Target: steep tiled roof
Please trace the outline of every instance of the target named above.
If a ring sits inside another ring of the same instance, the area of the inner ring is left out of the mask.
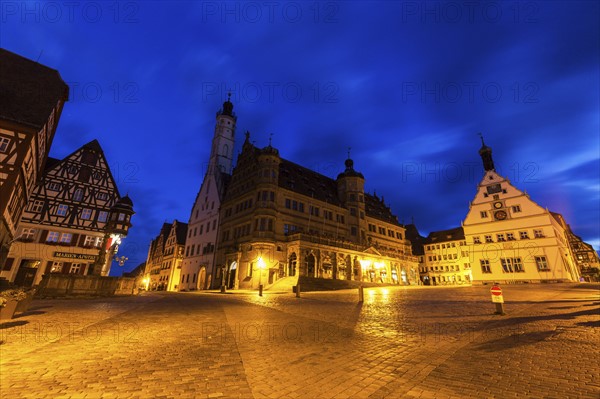
[[[367,216],[389,223],[397,225],[400,225],[395,215],[393,215],[389,207],[381,200],[377,197],[373,195],[365,193],[365,211]]]
[[[287,160],[281,158],[281,163],[279,167],[279,186],[303,195],[341,207],[337,192],[337,184],[335,180]]]
[[[177,221],[176,226],[176,236],[177,244],[182,245],[184,245],[186,240],[188,225],[189,224]]]
[[[427,244],[434,243],[452,241],[461,240],[465,239],[464,231],[462,227],[458,227],[452,229],[434,232],[431,232],[426,239],[425,243]]]
[[[45,124],[54,108],[59,100],[67,101],[69,89],[57,71],[4,49],[0,49],[0,119],[3,119],[31,126],[39,129]]]
[[[421,236],[415,224],[409,224],[405,226],[405,235],[407,239],[411,242],[412,250],[413,255],[419,256],[420,255],[424,255],[424,249],[423,245],[426,239],[425,237]]]

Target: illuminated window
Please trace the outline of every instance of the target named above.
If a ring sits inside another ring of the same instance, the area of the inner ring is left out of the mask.
[[[62,270],[63,266],[63,262],[56,262],[56,261],[52,263],[52,264],[50,272],[53,273],[60,273]]]
[[[72,263],[70,269],[69,273],[72,274],[79,274],[82,266],[80,263]]]
[[[101,222],[106,222],[106,221],[108,217],[108,212],[104,211],[100,211],[98,214],[98,221]]]
[[[64,243],[71,243],[71,242],[73,235],[70,233],[62,233],[60,237],[60,238],[59,242]]]
[[[89,220],[91,218],[92,210],[87,208],[86,208],[82,210],[81,215],[81,219],[85,220]]]
[[[24,228],[22,231],[21,235],[21,239],[26,240],[32,240],[34,237],[35,233],[35,229],[29,228]]]
[[[63,204],[59,204],[59,205],[56,211],[56,215],[65,216],[67,213],[69,208],[67,205]]]
[[[60,234],[57,232],[50,231],[47,236],[46,241],[47,242],[58,242],[58,241]]]

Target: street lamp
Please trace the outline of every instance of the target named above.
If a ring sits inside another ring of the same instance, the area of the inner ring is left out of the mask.
[[[266,264],[262,257],[259,257],[257,261],[257,265],[259,270],[259,296],[262,296],[263,291],[262,278],[262,271],[266,268]]]
[[[127,236],[129,228],[131,227],[131,218],[134,213],[133,204],[130,198],[126,195],[120,199],[110,208],[108,218],[104,227],[105,233],[100,247],[99,254],[93,265],[93,274],[104,276],[109,275],[111,261],[107,261],[107,252],[109,252],[108,259],[112,259],[118,249],[118,244],[120,244],[121,238]],[[123,264],[126,259],[121,258]]]

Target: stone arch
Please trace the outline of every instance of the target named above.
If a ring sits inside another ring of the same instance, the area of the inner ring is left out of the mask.
[[[315,276],[315,272],[317,265],[316,258],[313,252],[310,252],[306,257],[306,275],[310,277],[314,277]]]
[[[199,272],[198,283],[197,285],[198,289],[202,290],[207,289],[206,282],[206,268],[202,266]]]
[[[292,252],[289,257],[288,260],[288,276],[295,276],[297,271],[297,256],[295,252]]]

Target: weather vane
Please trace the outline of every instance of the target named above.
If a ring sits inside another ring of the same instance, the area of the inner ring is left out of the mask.
[[[273,133],[270,133],[269,136],[269,146],[271,146]]]
[[[348,159],[350,159],[350,157],[351,147],[348,147],[347,150],[348,155]]]

